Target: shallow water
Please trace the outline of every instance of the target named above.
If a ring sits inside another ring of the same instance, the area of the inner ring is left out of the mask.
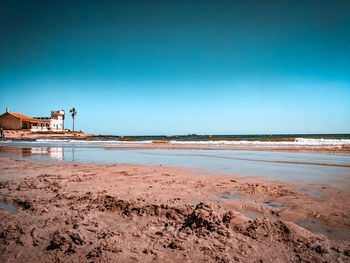
[[[327,237],[328,239],[350,241],[350,231],[349,229],[337,228],[338,227],[329,226],[317,220],[308,218],[298,220],[294,221],[293,222],[301,227],[306,229],[315,234],[320,234]],[[268,218],[273,221],[279,219],[270,215],[266,215],[262,213],[250,211],[240,211],[240,213],[249,218],[253,220],[254,220],[259,217],[263,216]]]
[[[278,210],[278,211],[282,209],[288,207],[284,204],[279,202],[271,201],[263,201],[265,202],[261,202],[261,205],[268,207],[274,210]]]
[[[320,197],[324,196],[325,193],[320,190],[297,190],[298,193],[311,195],[316,197]]]
[[[317,220],[308,218],[307,218],[299,220],[293,222],[302,227],[307,229],[311,232],[318,234],[324,235],[325,236],[329,239],[338,240],[350,241],[350,230],[346,229],[329,226]]]
[[[297,182],[301,185],[316,183],[322,183],[329,184],[347,191],[350,190],[350,166],[350,154],[309,153],[293,152],[245,151],[236,150],[232,151],[215,149],[211,150],[184,150],[178,149],[174,150],[162,149],[130,149],[126,150],[122,147],[114,148],[98,145],[89,145],[85,140],[84,145],[70,145],[44,142],[45,144],[33,141],[28,142],[24,141],[18,141],[14,142],[0,143],[0,156],[7,156],[26,159],[34,161],[61,161],[106,164],[119,163],[150,165],[159,166],[157,165],[190,168],[202,168],[197,172],[206,172],[218,174],[237,174],[243,176],[262,176],[267,178],[276,180]]]
[[[16,212],[18,209],[15,207],[9,204],[7,204],[3,202],[1,202],[0,204],[0,208],[1,207],[7,211],[10,212]]]
[[[225,200],[235,200],[240,199],[243,197],[240,194],[233,192],[229,194],[218,195],[214,196],[218,199]]]

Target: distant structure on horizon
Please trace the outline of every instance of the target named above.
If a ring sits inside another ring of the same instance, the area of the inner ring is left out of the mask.
[[[29,130],[34,132],[37,131],[64,131],[64,125],[65,111],[63,110],[51,111],[51,117],[29,117],[18,113],[10,112],[8,108],[6,108],[6,112],[0,116],[0,125],[3,129],[14,130],[19,130],[24,129]]]

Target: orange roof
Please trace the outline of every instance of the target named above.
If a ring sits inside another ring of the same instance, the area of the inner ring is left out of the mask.
[[[31,121],[40,121],[31,117],[26,116],[18,113],[10,112],[9,112],[10,114],[15,116],[16,117],[20,118],[24,120]]]

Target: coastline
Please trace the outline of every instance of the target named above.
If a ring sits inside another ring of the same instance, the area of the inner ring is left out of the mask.
[[[269,181],[259,177],[243,177],[231,174],[209,174],[187,168],[114,164],[92,164],[59,162],[39,163],[0,157],[0,191],[3,202],[19,209],[13,213],[1,208],[0,251],[10,261],[23,262],[41,258],[42,262],[84,260],[109,261],[116,257],[122,261],[129,262],[136,260],[165,262],[196,261],[223,262],[244,261],[275,260],[287,261],[306,260],[320,262],[325,260],[334,261],[339,258],[345,261],[350,260],[350,208],[350,194],[325,184],[316,184],[300,187],[295,184],[276,181]],[[316,229],[313,233],[304,228],[308,223]]]
[[[6,140],[9,139],[21,140],[22,139],[73,139],[75,138],[84,139],[95,136],[96,135],[90,134],[86,134],[83,132],[70,132],[66,131],[58,132],[32,132],[28,130],[4,130],[5,138],[2,138]]]

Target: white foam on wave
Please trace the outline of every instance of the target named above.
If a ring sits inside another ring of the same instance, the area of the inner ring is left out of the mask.
[[[97,144],[108,145],[127,144],[150,144],[154,141],[150,140],[140,141],[127,141],[107,140],[87,140],[67,139],[38,139],[33,142],[42,143],[49,143],[68,144]]]
[[[324,138],[318,139],[299,138],[296,138],[295,143],[299,144],[308,145],[350,145],[350,139],[322,139]]]
[[[37,139],[34,141],[31,142],[50,142],[48,143],[53,142],[69,142],[73,140],[70,139]]]
[[[350,139],[325,139],[297,138],[293,141],[251,141],[243,140],[235,141],[227,140],[211,141],[213,140],[205,141],[180,141],[174,140],[168,141],[164,141],[164,144],[171,145],[210,145],[214,146],[235,145],[239,145],[278,146],[343,146],[350,146]],[[107,140],[88,140],[66,139],[37,139],[34,141],[17,141],[21,143],[38,144],[58,144],[65,145],[69,144],[80,145],[111,145],[109,146],[118,145],[136,145],[149,144],[147,145],[155,144],[153,140],[133,141]],[[7,141],[1,141],[0,144],[7,144],[15,142],[7,139]],[[157,144],[161,144],[161,140],[156,140]]]
[[[220,141],[170,141],[171,144],[202,145],[288,145],[311,146],[331,146],[350,145],[350,139],[312,139],[300,138],[296,138],[295,141],[248,141],[244,140],[236,141],[224,141],[226,140]]]

